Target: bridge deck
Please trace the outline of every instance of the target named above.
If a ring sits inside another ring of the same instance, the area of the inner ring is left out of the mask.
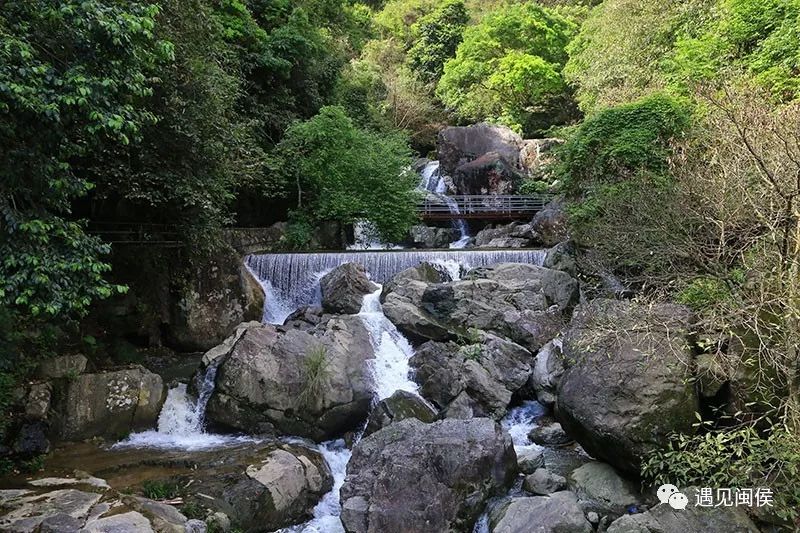
[[[418,212],[423,220],[481,219],[486,220],[512,220],[529,218],[542,209],[551,200],[552,195],[458,195],[449,197],[458,207],[457,213],[443,199],[428,197],[418,205]]]

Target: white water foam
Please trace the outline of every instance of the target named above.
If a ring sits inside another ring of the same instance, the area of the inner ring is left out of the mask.
[[[375,351],[375,358],[373,362],[373,368],[375,387],[375,394],[378,401],[390,397],[397,389],[415,393],[419,387],[409,377],[411,373],[409,359],[413,356],[414,351],[407,339],[400,333],[391,321],[384,315],[380,301],[382,286],[378,290],[364,297],[359,316],[367,329]]]
[[[198,384],[199,394],[196,401],[188,394],[186,384],[180,384],[170,389],[158,419],[157,430],[148,431],[131,434],[127,439],[115,444],[112,448],[127,448],[131,447],[142,448],[175,449],[194,451],[217,448],[249,442],[258,442],[258,439],[250,437],[212,434],[205,431],[205,410],[215,386],[217,365],[211,364],[204,375],[202,382]]]
[[[507,430],[512,439],[515,449],[518,453],[527,449],[537,450],[543,448],[542,447],[530,441],[528,437],[529,432],[538,425],[535,421],[546,412],[545,408],[537,401],[526,401],[521,405],[514,408],[502,419],[501,426]]]
[[[447,195],[447,185],[443,175],[441,173],[439,161],[431,161],[425,166],[421,172],[421,181],[418,188],[434,194],[445,203],[452,214],[460,214],[460,209],[456,201]],[[466,247],[470,241],[469,229],[468,225],[464,219],[453,219],[452,224],[453,228],[459,230],[460,238],[450,244],[449,247],[453,249],[461,249]]]

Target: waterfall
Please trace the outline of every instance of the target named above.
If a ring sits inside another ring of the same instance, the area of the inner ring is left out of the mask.
[[[246,442],[258,442],[254,438],[242,436],[220,435],[205,432],[205,413],[208,402],[214,390],[216,375],[219,364],[218,359],[208,367],[202,377],[198,377],[198,398],[194,400],[188,392],[186,384],[178,384],[170,389],[158,419],[157,430],[131,434],[128,438],[114,445],[115,448],[136,447],[146,448],[179,449],[191,451],[221,447]]]
[[[303,306],[320,303],[319,280],[323,275],[339,265],[349,262],[359,263],[365,267],[374,282],[382,285],[403,270],[427,262],[451,265],[457,264],[467,269],[499,263],[512,262],[542,265],[546,251],[518,248],[518,250],[386,251],[323,253],[292,253],[251,255],[246,258],[246,265],[263,286],[265,293],[265,307],[263,321],[268,323],[282,324],[291,313]]]
[[[460,214],[460,209],[457,203],[452,198],[445,194],[447,190],[447,185],[441,173],[439,161],[431,161],[425,166],[421,172],[421,178],[419,189],[435,194],[439,198],[448,206],[450,213],[455,214]],[[470,238],[468,225],[464,219],[454,219],[452,222],[453,227],[459,231],[460,237],[459,239],[450,244],[450,248],[458,249],[463,248],[468,244]]]

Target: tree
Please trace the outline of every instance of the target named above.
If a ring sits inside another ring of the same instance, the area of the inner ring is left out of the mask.
[[[66,315],[84,313],[93,299],[108,296],[114,289],[101,276],[110,267],[100,259],[109,249],[84,231],[84,225],[69,218],[73,201],[87,194],[95,185],[79,168],[95,154],[139,141],[142,129],[157,119],[150,111],[137,105],[153,94],[153,81],[149,74],[172,57],[172,46],[153,35],[159,8],[146,2],[112,3],[96,0],[70,0],[56,4],[43,1],[5,3],[0,18],[0,114],[0,176],[0,209],[2,216],[0,251],[0,303],[28,314]]]
[[[408,61],[411,68],[421,80],[427,83],[437,83],[443,72],[445,62],[454,56],[457,48],[461,41],[464,30],[469,20],[469,16],[464,3],[460,0],[446,2],[432,13],[420,19],[411,31],[418,36],[416,43],[408,50]]]
[[[560,74],[567,57],[565,48],[576,28],[576,24],[553,10],[531,3],[503,7],[489,14],[478,24],[467,29],[454,57],[444,65],[444,73],[438,84],[436,93],[445,105],[453,109],[465,120],[496,120],[531,133],[536,127],[530,123],[532,117],[551,101],[564,96],[567,88]]]
[[[318,116],[291,126],[275,152],[275,170],[284,178],[287,188],[296,200],[296,213],[300,219],[317,224],[333,220],[347,225],[363,218],[371,222],[385,241],[398,241],[404,238],[408,230],[416,221],[416,179],[409,170],[411,153],[404,138],[397,134],[381,135],[357,128],[340,106],[322,107]]]

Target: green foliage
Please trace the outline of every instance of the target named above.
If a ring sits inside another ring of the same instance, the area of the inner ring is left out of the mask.
[[[684,304],[697,311],[702,311],[708,308],[713,307],[731,298],[731,292],[726,283],[722,280],[715,278],[698,278],[693,280],[676,295],[676,302]]]
[[[181,487],[179,483],[168,480],[147,480],[142,485],[142,494],[149,499],[158,500],[162,500],[171,499],[180,496],[181,492]]]
[[[373,223],[382,238],[387,241],[400,241],[416,220],[415,206],[416,202],[415,179],[408,170],[410,163],[410,152],[404,138],[397,134],[381,135],[357,128],[340,106],[324,107],[317,116],[307,121],[294,124],[278,146],[275,155],[275,168],[296,199],[298,213],[307,222],[318,224],[333,220],[345,224],[364,218]]]
[[[600,184],[614,184],[639,174],[663,175],[667,170],[671,140],[684,134],[690,123],[690,112],[684,102],[663,94],[656,94],[628,104],[601,110],[590,116],[575,130],[564,145],[556,149],[559,159],[555,171],[563,180],[566,191],[574,195],[591,194]]]
[[[519,192],[524,195],[539,194],[544,194],[549,193],[551,189],[551,185],[546,181],[540,180],[528,179],[523,182],[520,186]]]
[[[777,97],[784,100],[796,99],[800,86],[800,2],[796,0],[719,0],[716,5],[716,15],[700,35],[684,37],[677,42],[673,66],[678,76],[692,80],[716,80],[728,77],[732,71],[743,69],[751,74],[755,80],[768,89]]]
[[[796,434],[783,427],[773,427],[767,436],[760,434],[751,426],[741,428],[708,432],[697,436],[676,435],[668,449],[653,453],[642,464],[642,477],[655,485],[669,483],[681,487],[690,486],[743,488],[770,487],[775,497],[775,510],[779,517],[789,520],[796,520],[800,506],[800,490],[795,482],[800,471],[800,444]]]
[[[507,6],[490,13],[479,24],[468,28],[454,58],[445,64],[444,72],[436,91],[437,96],[465,120],[488,120],[501,122],[518,129],[529,131],[533,129],[529,123],[533,111],[564,95],[567,87],[560,73],[567,58],[565,48],[576,29],[576,24],[554,10],[542,7],[534,2]]]
[[[408,50],[408,61],[411,68],[424,82],[435,83],[441,78],[445,62],[454,56],[457,48],[461,42],[463,33],[469,18],[466,8],[461,0],[451,0],[438,7],[435,11],[420,19],[412,29],[413,34],[418,35],[416,43]]]
[[[309,350],[303,362],[304,376],[304,383],[301,392],[298,396],[298,404],[302,406],[310,406],[317,400],[321,392],[324,381],[330,376],[329,365],[328,352],[325,346],[320,345]]]
[[[93,299],[110,295],[115,289],[101,278],[108,267],[99,257],[107,250],[97,240],[86,235],[82,226],[67,220],[74,200],[86,195],[95,185],[75,168],[80,161],[102,151],[123,147],[139,140],[144,127],[155,122],[156,116],[137,104],[153,94],[153,80],[148,74],[172,57],[173,46],[154,37],[158,7],[142,2],[114,3],[74,0],[55,5],[44,1],[18,2],[5,5],[0,18],[0,114],[0,143],[4,148],[0,160],[0,209],[3,219],[0,229],[1,277],[0,304],[13,306],[31,314],[83,314]]]

